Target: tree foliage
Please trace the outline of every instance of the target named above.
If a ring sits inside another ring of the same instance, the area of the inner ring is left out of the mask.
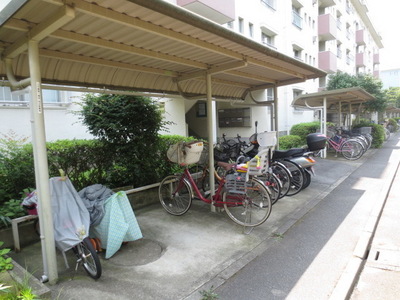
[[[383,112],[387,107],[386,98],[384,91],[382,90],[383,84],[381,80],[376,78],[369,74],[362,74],[352,75],[342,72],[337,72],[337,73],[329,75],[329,79],[327,87],[328,90],[332,90],[345,88],[356,87],[360,87],[375,97],[377,99],[368,101],[363,105],[365,110],[371,112],[375,111],[379,112]]]
[[[83,123],[88,127],[90,133],[97,137],[108,145],[108,150],[113,163],[113,168],[109,174],[109,181],[113,181],[131,185],[139,186],[157,181],[154,163],[151,159],[144,159],[144,155],[149,156],[156,156],[159,142],[159,137],[158,132],[165,127],[167,123],[163,121],[162,114],[157,104],[149,98],[140,96],[120,95],[101,95],[87,94],[83,100],[83,105],[81,113]]]
[[[389,105],[395,107],[400,108],[400,87],[390,87],[389,89],[385,90],[385,94],[387,101]]]

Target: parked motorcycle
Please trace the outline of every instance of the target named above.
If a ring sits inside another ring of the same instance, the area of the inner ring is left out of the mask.
[[[307,136],[307,148],[294,148],[287,150],[275,150],[273,156],[273,160],[277,160],[283,162],[288,161],[295,165],[290,167],[288,162],[287,167],[292,170],[298,166],[300,167],[300,172],[298,169],[296,174],[291,173],[294,177],[297,175],[297,182],[295,178],[294,183],[291,188],[293,191],[288,193],[288,195],[293,195],[301,190],[306,188],[310,185],[311,181],[311,176],[315,174],[313,167],[316,163],[315,159],[313,157],[320,151],[325,148],[327,140],[326,136],[320,133],[312,133]]]

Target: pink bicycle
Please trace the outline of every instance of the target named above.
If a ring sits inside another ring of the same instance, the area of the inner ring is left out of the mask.
[[[356,160],[360,158],[364,153],[364,147],[361,142],[355,139],[347,138],[343,137],[339,135],[336,134],[334,135],[328,139],[328,143],[327,145],[328,149],[334,149],[336,152],[336,157],[338,152],[340,152],[344,158],[348,159],[349,160]]]

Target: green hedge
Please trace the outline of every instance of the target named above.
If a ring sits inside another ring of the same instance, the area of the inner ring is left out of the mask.
[[[317,132],[320,128],[320,122],[316,121],[314,122],[300,123],[292,126],[291,130],[290,131],[290,135],[295,135],[300,137],[302,141],[303,144],[306,144],[306,137],[309,133],[313,133]]]
[[[302,138],[300,136],[294,135],[287,135],[279,138],[279,149],[281,150],[285,150],[293,148],[297,148],[301,147],[305,145]]]
[[[157,182],[169,174],[179,172],[182,168],[175,164],[168,161],[166,153],[170,145],[180,141],[191,141],[195,138],[175,135],[165,135],[160,137],[156,153],[148,153],[144,150],[136,155],[151,172],[144,172],[140,165],[130,170],[124,166],[114,162],[119,161],[116,157],[119,153],[111,153],[108,145],[97,140],[60,140],[55,142],[47,143],[49,173],[50,177],[60,176],[59,169],[62,169],[71,180],[74,186],[78,191],[83,188],[92,184],[99,183],[114,188],[127,185],[127,179],[133,179],[128,184],[136,187],[144,185],[143,181],[149,184]],[[32,145],[30,144],[16,146],[12,143],[4,143],[0,149],[0,204],[12,199],[19,199],[26,196],[20,193],[27,188],[35,188],[34,166]]]

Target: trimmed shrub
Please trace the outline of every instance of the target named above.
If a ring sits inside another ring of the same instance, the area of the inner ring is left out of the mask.
[[[391,132],[395,132],[398,131],[399,127],[397,122],[394,118],[390,118],[388,121],[388,125],[390,126],[391,130]]]
[[[306,144],[306,137],[309,133],[313,133],[317,132],[320,128],[320,122],[316,121],[315,122],[301,123],[292,126],[292,127],[290,131],[290,135],[295,135],[300,137],[302,141],[302,143]]]
[[[371,131],[372,138],[373,138],[371,147],[374,148],[381,148],[384,141],[384,137],[385,135],[383,126],[379,124],[364,122],[362,122],[358,124],[353,126],[353,128],[366,127],[372,127],[372,133]]]
[[[293,148],[298,148],[304,146],[305,144],[300,136],[294,135],[287,135],[285,136],[279,137],[279,149],[281,150],[285,150]]]

